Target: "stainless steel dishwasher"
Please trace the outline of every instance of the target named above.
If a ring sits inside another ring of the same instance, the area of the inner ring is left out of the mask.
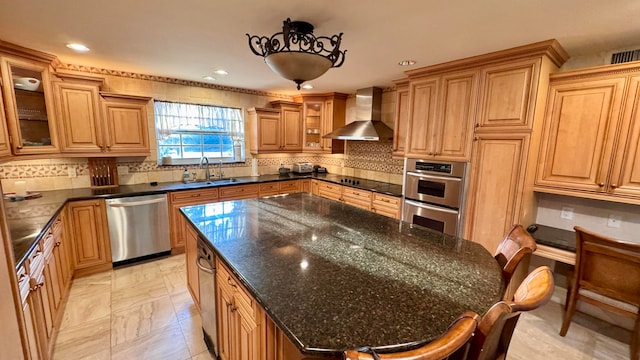
[[[169,225],[168,210],[166,194],[136,196],[110,199],[106,199],[107,215],[112,254],[112,261],[114,266],[120,265],[157,256],[168,255],[171,250],[169,231]]]
[[[204,340],[210,353],[214,359],[220,359],[217,355],[217,343],[215,285],[215,257],[212,250],[206,245],[203,239],[199,238],[198,241],[196,263],[198,269],[198,277],[200,293],[200,306],[203,332]]]

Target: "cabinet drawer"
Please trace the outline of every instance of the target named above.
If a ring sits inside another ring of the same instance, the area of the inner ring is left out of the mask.
[[[45,262],[48,262],[52,255],[53,249],[55,244],[55,240],[53,235],[50,231],[41,241],[41,245],[43,249]]]
[[[30,292],[30,278],[25,269],[22,265],[17,271],[18,286],[21,298],[23,305],[27,300],[28,296]]]
[[[279,184],[276,182],[271,182],[269,183],[265,183],[259,184],[259,196],[277,195],[279,191]]]
[[[30,277],[34,278],[40,276],[43,271],[45,263],[44,258],[44,254],[41,248],[41,244],[32,251],[32,252],[27,259],[27,271]]]
[[[337,194],[339,198],[342,192],[342,186],[321,181],[320,181],[318,185],[318,188],[319,192],[327,192],[332,193]]]
[[[401,198],[382,194],[373,192],[373,196],[372,201],[372,205],[376,205],[389,207],[393,207],[399,209],[401,205]]]
[[[353,206],[366,210],[370,211],[371,209],[371,202],[365,199],[364,200],[356,197],[353,198],[349,197],[343,197],[343,199],[344,203]]]
[[[259,188],[258,184],[250,184],[252,185],[247,185],[231,186],[223,187],[219,189],[221,199],[244,199],[257,197],[259,192]]]
[[[301,190],[301,185],[299,181],[298,180],[294,180],[292,181],[284,181],[279,183],[279,189],[281,194],[294,193],[300,192]]]
[[[346,186],[344,187],[343,188],[343,198],[348,198],[357,199],[357,201],[362,201],[369,202],[371,201],[372,193],[371,191],[364,190],[353,188]]]
[[[182,191],[172,192],[170,194],[170,199],[171,203],[190,203],[194,201],[212,200],[216,200],[219,196],[219,192],[217,188],[211,188],[207,189],[202,189]]]

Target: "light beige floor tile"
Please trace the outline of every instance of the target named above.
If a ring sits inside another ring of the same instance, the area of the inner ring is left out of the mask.
[[[210,353],[207,351],[206,351],[192,357],[191,360],[214,360]]]
[[[136,306],[153,301],[157,299],[168,295],[168,291],[161,276],[155,279],[145,281],[138,283],[131,283],[129,287],[124,288],[114,289],[112,293],[112,311],[116,311]]]
[[[68,300],[60,327],[62,329],[79,325],[89,321],[102,318],[111,314],[111,294],[107,287],[101,286],[97,288],[93,287],[90,289],[82,289],[70,295]]]
[[[104,273],[96,274],[80,278],[74,279],[69,293],[69,298],[74,297],[77,295],[101,293],[106,293],[111,291],[111,272],[106,272]]]
[[[191,317],[182,319],[179,323],[188,347],[190,353],[194,356],[202,352],[208,350],[205,341],[204,343],[202,325],[201,319],[199,314]]]
[[[130,287],[160,279],[163,279],[157,264],[149,263],[144,263],[138,265],[119,268],[113,271],[112,282],[112,289],[115,290],[125,289]]]
[[[629,344],[626,344],[619,341],[614,340],[609,337],[597,334],[594,352],[594,359],[605,360],[625,360],[629,359],[630,355],[630,348]]]
[[[190,359],[190,355],[179,325],[175,324],[166,328],[155,330],[148,334],[137,339],[114,346],[111,350],[111,360],[130,360],[134,359],[139,360],[186,360]]]
[[[185,260],[185,254],[179,254],[164,258],[158,261],[158,266],[161,272],[165,273],[169,273],[178,270],[184,271],[186,269]]]
[[[84,322],[77,326],[61,329],[58,335],[55,347],[54,356],[54,360],[68,360],[85,359],[106,360],[110,359],[110,315],[102,318]]]
[[[187,288],[187,282],[186,284],[187,279],[186,270],[176,270],[172,272],[163,273],[163,279],[166,287],[169,293],[172,294],[182,292]]]
[[[171,300],[179,320],[181,320],[195,316],[200,314],[198,310],[194,303],[188,290],[171,295]]]
[[[156,300],[136,306],[130,307],[123,310],[114,311],[111,317],[111,345],[113,346],[127,342],[148,334],[155,330],[161,329],[179,323],[169,296],[165,296]]]

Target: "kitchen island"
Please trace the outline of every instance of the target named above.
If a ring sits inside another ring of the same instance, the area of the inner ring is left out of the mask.
[[[338,202],[307,194],[294,194],[285,196],[215,203],[186,207],[180,209],[202,239],[212,248],[219,259],[251,294],[286,337],[304,354],[338,355],[347,348],[366,346],[398,350],[413,347],[432,340],[442,334],[459,315],[468,310],[482,314],[499,299],[503,288],[500,266],[480,244],[410,225]]]

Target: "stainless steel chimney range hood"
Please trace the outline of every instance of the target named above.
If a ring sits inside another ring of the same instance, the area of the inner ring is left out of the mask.
[[[343,140],[389,141],[393,140],[393,130],[381,121],[382,89],[374,87],[362,89],[356,91],[356,121],[350,123],[322,137]]]

